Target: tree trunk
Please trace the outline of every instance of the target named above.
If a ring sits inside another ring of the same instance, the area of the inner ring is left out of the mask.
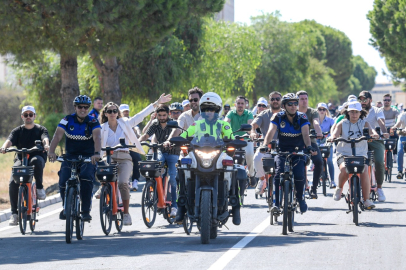
[[[77,73],[77,66],[78,68],[77,60],[77,56],[75,55],[61,54],[60,66],[61,72],[61,88],[60,92],[62,97],[63,109],[63,114],[70,114],[74,112],[73,103],[74,98],[80,94]]]
[[[254,102],[250,105],[253,107],[255,107],[255,105],[256,105],[258,101],[257,94],[255,88],[252,90],[252,102]]]
[[[122,67],[117,64],[117,57],[103,57],[104,63],[102,70],[102,81],[104,92],[103,99],[105,103],[112,101],[113,102],[120,105],[121,101],[122,95],[119,83],[119,73]]]

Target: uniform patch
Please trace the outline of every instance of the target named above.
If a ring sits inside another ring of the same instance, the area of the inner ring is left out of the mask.
[[[301,114],[300,116],[302,117],[300,118],[307,119],[307,115],[305,114]]]
[[[60,123],[60,124],[65,125],[68,123],[67,119],[65,118],[61,120]]]
[[[280,124],[281,128],[283,128],[287,125],[286,124],[283,120]]]
[[[95,119],[96,118],[92,119],[92,123],[96,123],[98,121]]]
[[[195,126],[196,124],[197,123],[194,123],[190,126]]]
[[[74,130],[74,126],[73,125],[69,127],[72,132]]]
[[[225,130],[229,130],[230,128],[230,126],[226,125],[224,128]]]

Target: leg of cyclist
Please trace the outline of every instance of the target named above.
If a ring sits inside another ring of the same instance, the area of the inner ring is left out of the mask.
[[[406,141],[406,137],[402,136],[399,139],[397,144],[398,154],[397,158],[398,162],[398,179],[402,179],[403,177],[403,165],[404,153],[403,146],[402,142],[405,142]]]
[[[132,225],[131,217],[129,213],[130,195],[130,189],[128,184],[128,180],[131,174],[133,167],[132,159],[129,153],[119,151],[115,151],[112,157],[113,160],[117,163],[118,167],[118,188],[119,188],[123,204],[124,211],[123,218],[123,225],[128,226]]]
[[[270,155],[268,154],[264,154],[260,152],[260,148],[258,148],[254,156],[254,165],[256,173],[256,177],[260,178],[256,187],[255,192],[257,194],[262,194],[263,192],[263,188],[266,183],[265,174],[263,167],[262,158],[265,157],[270,157]]]
[[[40,200],[45,200],[46,196],[45,189],[44,191],[43,184],[43,170],[45,166],[45,161],[43,157],[38,155],[31,157],[28,164],[31,166],[35,165],[34,170],[34,177],[36,182],[37,194],[37,198]]]
[[[279,212],[280,202],[279,196],[280,190],[280,183],[281,173],[285,172],[284,171],[285,157],[276,155],[278,156],[275,156],[275,167],[276,165],[274,181],[275,191],[275,203],[273,207],[271,208],[275,211]],[[302,173],[303,175],[303,170]]]
[[[341,196],[345,182],[348,180],[349,175],[346,170],[345,167],[344,158],[345,157],[341,156],[337,158],[337,163],[340,170],[339,176],[338,179],[338,185],[333,196],[334,200],[337,201],[341,200]]]
[[[323,163],[320,150],[319,149],[317,145],[317,143],[313,143],[312,141],[311,145],[313,148],[317,150],[317,155],[311,156],[311,160],[313,161],[315,168],[314,166],[313,177],[313,181],[312,188],[310,192],[310,198],[313,199],[317,199],[317,189],[319,181],[321,176]]]
[[[19,186],[18,184],[14,182],[13,175],[11,175],[9,182],[9,198],[11,206],[11,216],[9,222],[9,226],[17,226],[18,224],[18,198]],[[21,161],[17,159],[13,166],[21,166]]]
[[[58,171],[59,179],[59,184],[60,194],[62,201],[62,206],[64,206],[65,200],[66,183],[69,178],[70,178],[71,174],[71,169],[70,165],[67,161],[63,161],[61,165],[61,168],[59,172]],[[66,216],[63,209],[60,213],[59,217],[61,220],[65,220],[66,218]]]
[[[333,148],[331,145],[330,151],[330,155],[328,159],[327,160],[328,169],[330,178],[330,188],[335,188],[336,186],[334,179],[335,179],[334,171],[333,156]]]
[[[386,200],[382,187],[383,181],[384,181],[385,167],[384,161],[385,147],[382,141],[373,141],[368,143],[368,149],[374,151],[375,173],[377,183],[378,191],[377,189],[378,197],[378,201],[383,202]]]
[[[305,178],[303,172],[305,169],[306,160],[305,157],[297,156],[295,156],[292,161],[293,163],[293,172],[296,190],[296,197],[299,204],[301,213],[305,213],[308,209],[304,196]]]
[[[141,161],[141,157],[139,153],[132,151],[130,151],[130,153],[132,160],[133,165],[132,174],[132,190],[137,191],[138,189],[138,182],[140,178],[139,166],[138,162]]]
[[[84,221],[88,221],[92,220],[92,218],[90,214],[91,208],[92,193],[93,185],[95,179],[96,165],[94,165],[90,163],[83,163],[79,165],[80,167],[80,172],[79,176],[80,182],[80,192],[82,204],[82,220]]]
[[[172,209],[170,215],[171,217],[175,217],[177,212],[176,191],[176,164],[179,157],[178,155],[172,155],[168,153],[163,153],[160,151],[158,151],[158,160],[162,161],[166,161],[168,167],[169,183],[171,189],[172,205]]]
[[[248,169],[248,175],[251,187],[256,185],[255,175],[254,164],[254,147],[253,142],[247,142],[247,145],[244,149],[246,153],[246,161]]]
[[[369,210],[375,208],[375,206],[373,202],[369,199],[370,189],[371,185],[368,172],[368,167],[366,164],[365,167],[364,171],[361,175],[361,177],[362,195],[364,199],[364,207]]]

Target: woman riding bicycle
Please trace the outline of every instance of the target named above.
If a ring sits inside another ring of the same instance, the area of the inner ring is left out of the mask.
[[[334,121],[330,116],[330,112],[329,112],[327,104],[323,103],[319,103],[317,107],[318,109],[320,125],[322,132],[330,132],[331,127],[334,125]],[[334,175],[333,154],[333,147],[331,146],[330,150],[330,154],[327,160],[328,170],[330,177],[331,183],[330,187],[335,189],[336,185],[334,181]],[[317,143],[319,146],[326,143],[326,138],[322,138],[324,139],[319,139],[318,138]]]
[[[360,102],[348,102],[348,107],[344,113],[345,119],[339,123],[337,125],[329,141],[332,141],[337,138],[352,139],[363,137],[363,128],[368,128],[370,136],[377,139],[380,136],[373,130],[365,119],[367,113],[364,109],[363,111]],[[350,143],[339,142],[337,146],[337,163],[340,170],[339,181],[338,186],[333,197],[336,202],[340,200],[344,185],[350,175],[346,171],[344,160],[344,156],[352,156],[352,151]],[[369,200],[370,186],[370,182],[368,178],[368,171],[366,167],[364,171],[361,175],[361,183],[363,196],[365,209],[373,209],[375,206],[373,202]],[[356,156],[362,156],[366,159],[367,158],[368,146],[367,141],[362,141],[356,144]]]

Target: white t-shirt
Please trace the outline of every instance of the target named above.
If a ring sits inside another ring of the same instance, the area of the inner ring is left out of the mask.
[[[120,144],[120,138],[125,138],[125,135],[123,131],[120,126],[121,125],[117,125],[117,127],[116,132],[115,132],[109,128],[108,131],[108,137],[106,145],[112,147],[116,146],[116,145]],[[119,148],[121,149],[118,150],[129,150],[128,148],[124,149]],[[126,140],[126,144],[128,143]]]
[[[399,128],[403,128],[402,129],[406,128],[406,112],[404,112],[400,114],[397,119],[396,123],[400,122],[401,123]],[[400,135],[400,137],[406,137],[405,135]]]
[[[384,113],[382,108],[374,107],[376,106],[371,106],[371,108],[366,118],[364,119],[368,122],[372,129],[374,129],[377,127],[379,127],[378,120],[379,119],[385,119]],[[385,131],[380,131],[383,132]]]

